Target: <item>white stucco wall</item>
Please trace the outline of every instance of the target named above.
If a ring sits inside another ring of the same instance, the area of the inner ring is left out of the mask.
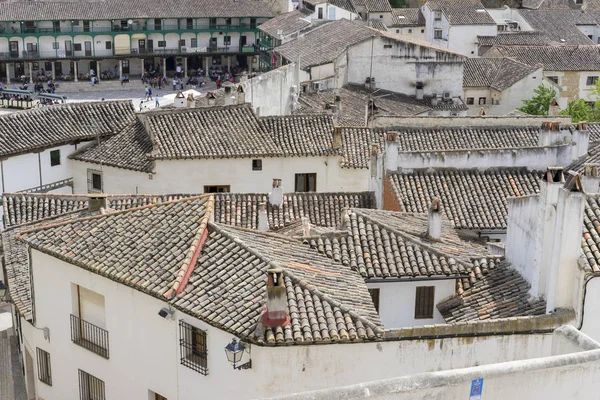
[[[585,290],[585,301],[583,309],[583,324],[581,328],[581,331],[595,340],[600,340],[600,319],[596,317],[597,311],[600,307],[600,278],[594,276],[587,284]]]
[[[416,288],[423,286],[434,286],[434,305],[454,295],[455,291],[456,282],[453,278],[452,280],[444,280],[411,282],[375,283],[366,283],[369,289],[376,288],[380,288],[379,307],[379,314],[384,327],[388,329],[436,324],[443,324],[445,321],[435,306],[433,318],[429,319],[415,319]]]
[[[497,34],[497,25],[453,25],[449,27],[447,36],[448,44],[448,49],[470,57],[478,57],[477,46],[478,40],[477,36],[493,36]]]

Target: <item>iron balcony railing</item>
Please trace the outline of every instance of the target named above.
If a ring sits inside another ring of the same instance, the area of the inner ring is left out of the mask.
[[[109,335],[108,331],[86,321],[76,316],[71,314],[71,340],[76,344],[107,359],[109,358]]]

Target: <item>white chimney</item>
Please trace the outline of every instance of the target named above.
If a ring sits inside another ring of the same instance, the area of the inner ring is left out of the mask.
[[[179,91],[176,96],[174,100],[174,107],[181,108],[186,108],[187,106],[187,100],[184,94],[180,91]]]
[[[551,101],[550,106],[549,104],[548,116],[559,116],[560,112],[560,108],[556,99],[557,98],[553,98]]]
[[[385,146],[386,144],[385,155],[385,167],[386,171],[396,172],[398,168],[398,153],[399,149],[398,136],[398,132],[391,131],[387,132]]]
[[[302,234],[305,238],[306,237],[310,236],[310,230],[311,228],[309,219],[307,217],[303,217],[301,218],[302,228]]]
[[[96,194],[88,194],[88,209],[91,211],[99,211],[102,209],[107,209],[107,198],[106,194],[100,193]]]
[[[258,221],[257,230],[262,231],[268,231],[269,229],[269,225],[267,212],[266,207],[266,203],[263,202],[259,204]]]
[[[540,129],[538,139],[538,146],[549,146],[557,144],[562,141],[564,141],[564,135],[560,128],[561,121],[557,121],[553,122],[543,122]]]
[[[423,100],[424,96],[424,86],[423,82],[419,81],[416,84],[416,99],[419,100]]]
[[[332,149],[334,150],[338,150],[340,149],[342,145],[342,141],[341,134],[342,129],[343,128],[335,126],[333,130],[333,134]]]
[[[283,277],[283,270],[279,268],[274,268],[267,271],[267,293],[266,306],[261,318],[261,320],[264,326],[273,327],[289,326],[290,321],[288,309],[286,290]]]
[[[430,240],[437,241],[441,241],[442,223],[442,212],[441,203],[438,198],[434,198],[429,208],[428,217],[428,225],[427,236]]]
[[[579,122],[577,125],[577,129],[572,132],[572,141],[575,145],[573,149],[573,154],[572,156],[573,160],[577,160],[581,158],[586,156],[588,152],[589,142],[589,133],[587,123],[583,122]]]
[[[276,179],[276,177],[273,181],[272,191],[269,194],[269,202],[272,206],[276,206],[278,207],[282,205],[283,201],[283,191],[281,185],[281,179]]]
[[[600,179],[599,172],[600,164],[587,164],[587,162],[584,166],[584,175],[582,178],[582,182],[585,193],[594,194],[599,192],[600,186]]]
[[[577,309],[577,297],[575,293],[575,282],[578,270],[578,260],[581,255],[581,239],[585,206],[585,196],[579,173],[569,172],[569,177],[563,187],[559,190],[556,214],[556,221],[553,244],[551,248],[552,253],[546,283],[546,312],[552,312],[558,309]]]

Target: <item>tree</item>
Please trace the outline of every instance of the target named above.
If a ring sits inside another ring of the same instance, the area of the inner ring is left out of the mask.
[[[523,100],[524,105],[517,110],[532,115],[548,115],[549,106],[552,99],[556,96],[556,92],[554,89],[550,89],[542,85],[538,86],[538,88],[534,89],[534,95],[531,99]]]
[[[408,0],[390,0],[390,4],[392,8],[407,8],[408,6]]]
[[[560,115],[571,116],[572,122],[589,121],[593,118],[593,113],[590,106],[582,99],[569,102],[567,108],[566,108],[560,112]]]

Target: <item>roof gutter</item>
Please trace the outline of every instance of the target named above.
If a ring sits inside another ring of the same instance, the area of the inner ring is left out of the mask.
[[[470,275],[455,275],[451,276],[434,276],[430,277],[404,278],[384,278],[366,279],[364,283],[386,283],[405,282],[409,283],[409,282],[432,281],[453,280],[465,278],[470,278]]]

